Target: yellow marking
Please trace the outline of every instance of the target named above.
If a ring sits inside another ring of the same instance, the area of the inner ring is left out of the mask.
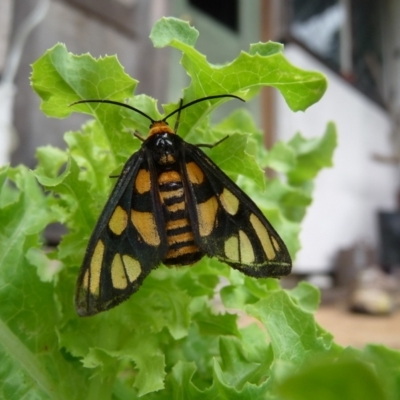
[[[108,225],[110,229],[114,234],[119,235],[125,230],[127,226],[128,216],[126,212],[122,207],[118,205],[114,211],[109,221]]]
[[[277,252],[281,251],[280,250],[280,248],[279,244],[273,236],[271,236],[271,239],[274,247]]]
[[[196,205],[197,209],[199,226],[199,232],[201,236],[208,236],[212,231],[214,227],[218,205],[217,199],[214,196],[202,203]]]
[[[85,289],[89,289],[89,270],[86,270],[84,275],[83,282],[83,286]]]
[[[184,210],[185,208],[185,203],[183,200],[182,202],[176,203],[168,206],[168,210],[171,212],[175,212],[180,210]]]
[[[135,182],[135,187],[138,193],[141,194],[145,193],[149,191],[150,191],[151,185],[150,171],[149,171],[145,169],[140,169],[137,175]]]
[[[254,263],[255,259],[255,258],[252,245],[248,237],[244,232],[244,231],[240,230],[239,232],[240,254],[240,262],[243,264],[249,264]]]
[[[173,134],[176,132],[173,132],[173,131],[165,121],[154,121],[156,122],[152,123],[149,134],[149,136],[162,133],[169,133]]]
[[[167,164],[171,164],[175,162],[176,161],[175,157],[174,157],[170,154],[160,157],[159,162],[164,165]]]
[[[100,276],[105,247],[103,241],[99,240],[96,245],[91,259],[90,266],[90,276],[89,289],[91,293],[97,295],[99,294],[100,280]]]
[[[200,184],[202,183],[204,179],[204,175],[202,171],[199,167],[195,162],[190,162],[186,164],[187,171],[189,179],[192,184]]]
[[[174,170],[170,171],[164,172],[159,175],[158,181],[160,185],[164,183],[175,182],[180,182],[181,180],[180,174],[176,171],[172,171]]]
[[[187,226],[189,223],[187,219],[186,218],[182,218],[184,219],[172,220],[167,222],[166,227],[167,230],[173,230],[171,229],[181,228]]]
[[[271,242],[270,237],[265,227],[259,219],[258,217],[253,214],[251,214],[250,219],[250,221],[263,247],[264,251],[266,255],[269,260],[274,259],[276,255],[275,250]]]
[[[117,289],[124,289],[128,286],[128,281],[125,272],[124,266],[121,259],[121,256],[118,252],[114,257],[111,266],[111,275],[113,287]]]
[[[226,240],[224,246],[225,256],[229,259],[233,261],[239,261],[239,245],[237,236],[231,236],[230,238]]]
[[[139,276],[141,273],[141,267],[139,261],[128,255],[123,255],[122,258],[125,268],[127,274],[130,282],[134,282]]]
[[[156,223],[153,214],[149,212],[140,212],[135,210],[131,210],[131,220],[133,224],[139,232],[144,241],[149,245],[154,246],[158,246],[160,243],[160,238],[157,229]]]
[[[188,245],[190,246],[185,246],[178,249],[170,249],[167,254],[166,259],[175,258],[182,255],[195,253],[196,252],[198,251],[198,247],[195,245]]]
[[[237,197],[227,189],[225,187],[223,191],[220,195],[220,200],[224,209],[225,209],[229,214],[234,215],[236,214],[239,208],[239,201]]]
[[[190,230],[189,232],[185,232],[180,234],[174,235],[168,237],[168,244],[171,245],[176,243],[180,243],[192,241],[194,238],[193,234]]]
[[[172,198],[177,197],[177,198],[181,197],[184,193],[183,188],[181,188],[176,190],[170,191],[161,191],[161,196],[163,200]]]

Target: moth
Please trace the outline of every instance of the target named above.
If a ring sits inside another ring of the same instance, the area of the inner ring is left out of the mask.
[[[283,241],[253,201],[201,150],[200,146],[213,147],[213,145],[193,145],[186,142],[165,121],[178,112],[177,122],[182,110],[199,102],[217,98],[238,96],[224,94],[201,98],[183,105],[157,122],[143,112],[127,104],[108,100],[82,100],[73,104],[93,102],[116,104],[139,113],[151,121],[148,138],[135,135],[143,141],[141,148],[128,159],[100,216],[89,241],[77,282],[75,300],[77,313],[81,316],[90,316],[109,309],[127,299],[140,288],[143,281],[150,272],[162,263],[168,266],[181,266],[194,264],[204,256],[214,257],[247,275],[255,278],[278,277],[289,274],[291,270],[291,258]]]

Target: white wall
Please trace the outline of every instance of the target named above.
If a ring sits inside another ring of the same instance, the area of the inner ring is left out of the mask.
[[[11,114],[13,95],[13,88],[8,84],[4,86],[2,79],[0,79],[0,167],[9,162],[9,153],[11,132],[11,120],[12,114]],[[0,73],[3,74],[5,62],[8,51],[8,46],[10,35],[12,16],[12,5],[11,0],[1,0],[0,3]]]
[[[285,49],[285,56],[295,65],[305,69],[317,70],[326,74],[329,84],[328,89],[321,101],[304,112],[292,113],[280,95],[276,94],[277,114],[277,131],[278,139],[288,140],[298,130],[306,137],[321,136],[328,121],[335,121],[338,132],[338,146],[335,152],[333,169],[324,169],[315,181],[314,200],[308,211],[303,223],[301,237],[302,249],[298,254],[295,264],[295,272],[322,272],[328,270],[337,251],[361,241],[377,246],[377,221],[376,212],[383,209],[390,210],[396,207],[396,196],[399,180],[398,169],[393,166],[377,162],[372,159],[373,154],[391,155],[391,124],[388,115],[380,108],[318,62],[296,45],[288,45]]]

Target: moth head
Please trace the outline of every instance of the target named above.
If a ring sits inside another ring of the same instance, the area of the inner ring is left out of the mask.
[[[154,138],[150,139],[152,143],[152,149],[151,153],[155,162],[160,165],[170,165],[175,163],[179,157],[179,152],[180,146],[177,145],[176,141],[177,136],[172,134],[168,132],[161,134],[157,134]]]

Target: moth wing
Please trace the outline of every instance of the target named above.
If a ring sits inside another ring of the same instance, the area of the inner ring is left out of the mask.
[[[76,310],[80,316],[89,316],[110,309],[128,298],[133,293],[137,291],[145,278],[151,270],[158,266],[166,254],[167,248],[164,226],[164,219],[159,197],[156,191],[156,176],[147,150],[143,147],[127,161],[117,182],[99,218],[88,244],[78,279],[75,297]]]
[[[209,257],[215,257],[247,275],[255,277],[278,277],[289,274],[291,269],[291,257],[283,241],[255,203],[199,148],[184,142],[184,155],[181,167],[187,188],[188,208],[196,243]]]

